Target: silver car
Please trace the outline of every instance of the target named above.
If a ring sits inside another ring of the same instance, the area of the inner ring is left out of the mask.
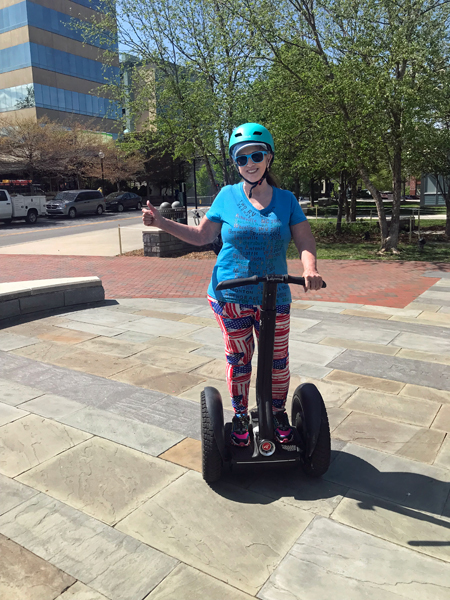
[[[100,215],[106,210],[106,204],[102,192],[95,190],[72,190],[68,191],[59,192],[53,200],[49,201],[46,205],[47,217],[58,216],[67,216],[72,219],[76,218],[79,215],[93,213]]]

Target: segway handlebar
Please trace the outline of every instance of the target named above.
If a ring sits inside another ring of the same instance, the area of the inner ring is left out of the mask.
[[[268,275],[260,277],[255,275],[251,277],[231,279],[219,282],[215,289],[218,291],[235,288],[248,285],[255,285],[268,282],[293,284],[305,286],[305,278],[293,276],[287,274],[285,275]],[[326,283],[322,280],[322,288],[326,288]]]

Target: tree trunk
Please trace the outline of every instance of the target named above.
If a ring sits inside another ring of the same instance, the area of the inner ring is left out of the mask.
[[[450,196],[448,192],[444,195],[445,200],[447,213],[446,217],[446,221],[445,234],[449,239],[450,237]]]
[[[345,202],[346,193],[345,176],[345,171],[342,170],[340,174],[339,196],[338,199],[338,209],[336,227],[336,233],[340,234],[342,231],[342,219]]]
[[[402,183],[401,171],[402,163],[402,151],[401,144],[397,143],[394,149],[393,164],[393,179],[394,183],[393,198],[392,215],[389,230],[389,235],[387,240],[386,249],[396,253],[398,252],[397,248],[398,244],[401,199]]]
[[[388,238],[388,228],[387,224],[385,211],[383,202],[379,191],[372,182],[367,172],[364,167],[360,165],[359,170],[362,179],[366,187],[370,192],[375,201],[379,220],[380,231],[381,237],[381,250],[387,249],[386,245]]]
[[[357,178],[358,177],[354,176],[351,179],[351,197],[350,218],[351,222],[356,222],[356,218],[357,198]]]
[[[310,195],[311,207],[314,207],[315,205],[314,192],[314,178],[311,178],[310,181]]]

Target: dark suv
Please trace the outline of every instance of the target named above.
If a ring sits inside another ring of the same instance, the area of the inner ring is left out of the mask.
[[[105,201],[102,192],[95,190],[72,190],[58,193],[55,198],[46,204],[47,214],[48,217],[55,216],[67,216],[72,219],[78,215],[92,213],[99,215],[103,214],[106,209]]]

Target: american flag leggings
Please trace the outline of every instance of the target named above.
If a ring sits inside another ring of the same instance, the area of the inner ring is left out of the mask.
[[[258,340],[260,319],[260,306],[223,302],[208,296],[208,300],[223,334],[226,358],[226,379],[234,410],[240,414],[247,413],[250,383],[252,372],[252,358],[255,346],[253,329]],[[290,304],[276,306],[276,320],[275,341],[272,378],[272,400],[274,412],[284,410],[290,381],[288,344],[289,340],[290,318]]]

